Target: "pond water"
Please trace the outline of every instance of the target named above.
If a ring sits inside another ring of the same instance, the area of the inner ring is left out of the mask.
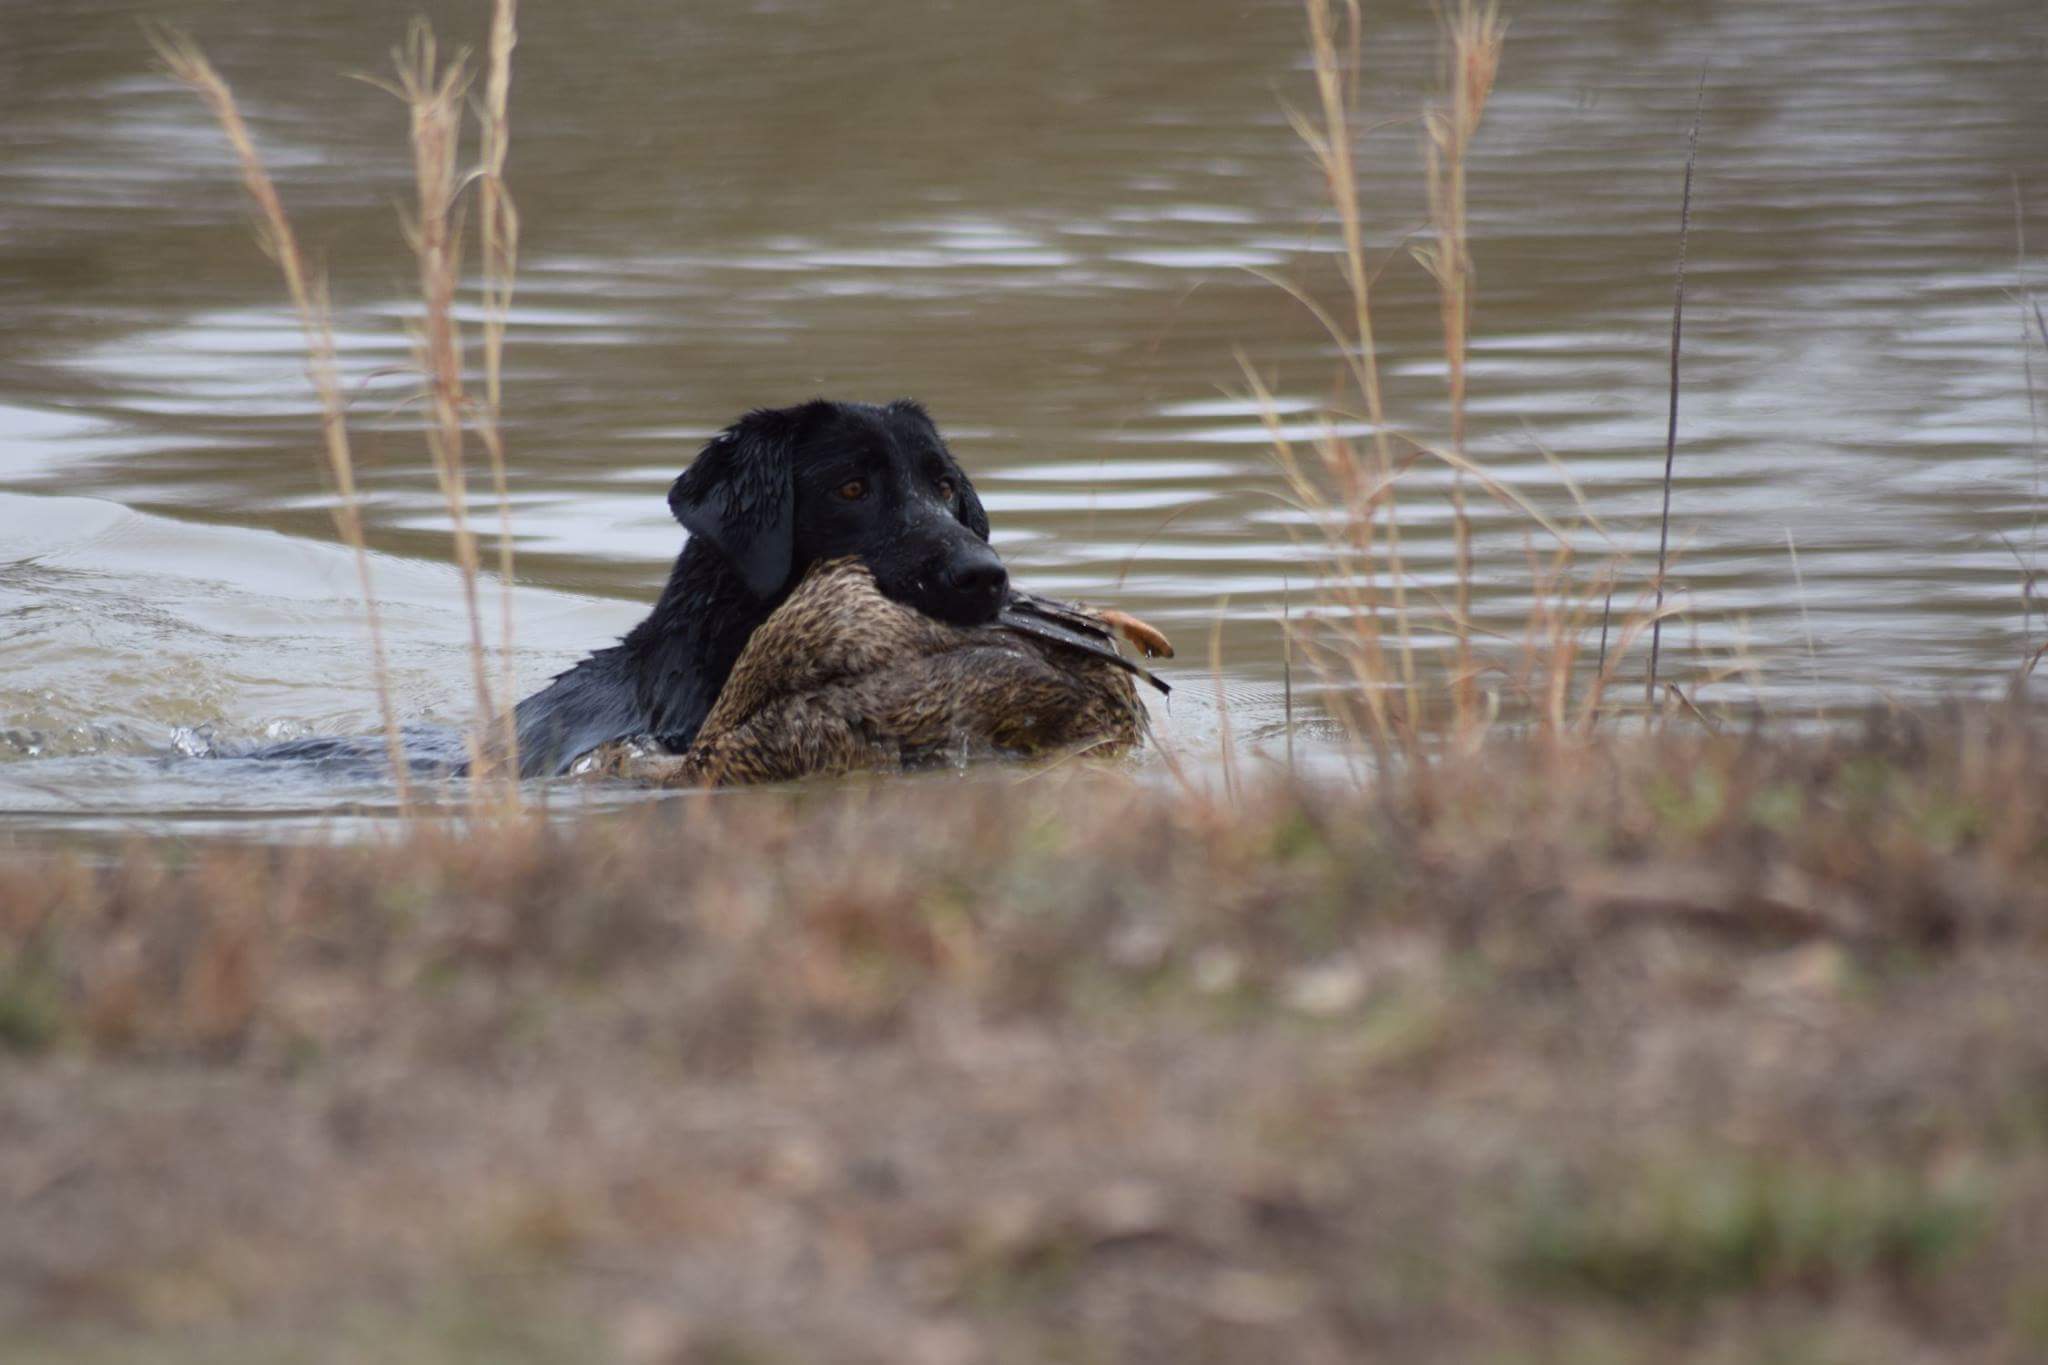
[[[1313,432],[1335,368],[1317,324],[1260,270],[1334,298],[1332,214],[1284,106],[1308,101],[1303,20],[1296,3],[1056,0],[1033,4],[528,3],[517,57],[511,178],[526,225],[506,384],[518,549],[518,671],[535,681],[631,626],[681,543],[662,494],[705,436],[744,410],[813,396],[923,398],[976,478],[1019,582],[1140,612],[1183,644],[1167,741],[1211,749],[1220,730],[1210,640],[1237,742],[1268,745],[1281,720],[1281,614],[1311,597],[1318,557],[1288,505],[1236,354],[1271,378],[1289,421]],[[1679,192],[1696,79],[1708,70],[1691,244],[1673,581],[1690,607],[1666,649],[1705,700],[1800,708],[1996,689],[2027,647],[2020,567],[2035,555],[2042,455],[2029,389],[2017,209],[2048,249],[2048,7],[2035,0],[1800,5],[1549,1],[1514,4],[1502,75],[1470,169],[1476,302],[1471,450],[1541,509],[1572,513],[1552,451],[1618,549],[1654,555]],[[0,816],[14,823],[312,819],[384,794],[183,754],[271,735],[370,729],[375,721],[350,563],[336,543],[294,321],[250,231],[225,148],[199,103],[155,71],[140,19],[178,24],[199,39],[237,90],[299,226],[329,272],[405,714],[461,720],[467,703],[459,593],[405,375],[410,266],[393,206],[410,194],[402,110],[349,72],[385,70],[411,4],[54,1],[9,5],[0,29]],[[1370,4],[1362,161],[1392,415],[1425,436],[1445,424],[1434,293],[1400,246],[1426,219],[1416,121],[1438,61],[1427,6]],[[1513,634],[1528,610],[1527,517],[1477,504],[1478,623]],[[1403,540],[1418,593],[1444,590],[1453,566],[1441,471],[1414,471]],[[445,39],[482,42],[485,3],[426,6]],[[2035,341],[2030,364],[2048,401],[2048,356]]]

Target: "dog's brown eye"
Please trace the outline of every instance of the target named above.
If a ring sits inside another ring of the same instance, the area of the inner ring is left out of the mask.
[[[863,479],[854,479],[848,481],[840,486],[837,491],[838,495],[843,499],[853,501],[863,498],[867,492],[867,482]]]
[[[941,479],[936,485],[936,492],[943,501],[952,501],[955,495],[955,487],[951,480]]]

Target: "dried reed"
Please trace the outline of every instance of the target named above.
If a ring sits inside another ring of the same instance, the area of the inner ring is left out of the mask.
[[[1461,457],[1466,454],[1466,384],[1473,270],[1468,244],[1465,163],[1497,74],[1506,27],[1491,0],[1482,7],[1462,0],[1444,19],[1447,105],[1432,111],[1425,121],[1429,197],[1434,236],[1431,246],[1411,248],[1437,282],[1449,397],[1450,450]],[[1457,669],[1453,689],[1457,730],[1462,735],[1474,734],[1475,676],[1470,647],[1471,540],[1462,469],[1453,470],[1452,494],[1456,591]]]
[[[170,73],[197,93],[220,124],[236,156],[245,189],[256,207],[259,241],[277,263],[301,325],[310,377],[321,407],[321,427],[328,468],[337,490],[333,518],[354,559],[370,643],[372,676],[385,740],[401,807],[410,806],[408,771],[391,693],[388,664],[366,546],[325,282],[309,269],[286,211],[228,86],[195,43],[180,35],[162,32],[151,34],[152,45]]]
[[[462,230],[456,199],[460,187],[457,172],[463,105],[470,77],[464,52],[442,66],[431,29],[417,21],[405,46],[395,53],[398,81],[394,89],[408,106],[417,195],[417,215],[407,229],[417,259],[423,314],[414,349],[431,404],[426,439],[435,477],[449,515],[468,622],[477,723],[468,729],[472,771],[478,778],[489,774],[492,759],[483,730],[495,712],[486,666],[487,655],[478,592],[480,564],[477,542],[469,523],[465,446],[466,406],[462,338],[454,307],[461,274]]]
[[[1431,240],[1409,248],[1436,285],[1448,392],[1448,433],[1440,444],[1390,427],[1380,382],[1371,310],[1372,269],[1367,261],[1354,149],[1362,22],[1358,0],[1305,0],[1320,120],[1288,112],[1323,174],[1340,230],[1339,268],[1347,307],[1328,309],[1301,286],[1267,276],[1305,307],[1335,344],[1345,385],[1357,400],[1325,403],[1328,419],[1310,454],[1282,428],[1271,382],[1241,356],[1239,364],[1263,418],[1293,503],[1320,532],[1329,549],[1317,613],[1305,615],[1299,653],[1325,681],[1327,702],[1339,721],[1374,744],[1376,753],[1428,757],[1431,690],[1449,694],[1449,737],[1467,753],[1478,745],[1511,696],[1517,713],[1556,738],[1597,725],[1613,675],[1645,633],[1656,641],[1668,609],[1661,591],[1670,566],[1668,489],[1658,573],[1621,621],[1614,616],[1613,594],[1630,560],[1602,528],[1561,462],[1537,446],[1578,508],[1577,523],[1564,525],[1475,463],[1468,449],[1467,392],[1475,272],[1469,242],[1466,166],[1499,70],[1506,29],[1493,0],[1460,0],[1442,16],[1443,92],[1423,118]],[[1530,606],[1517,636],[1480,626],[1471,613],[1475,570],[1468,488],[1475,488],[1549,538],[1551,548],[1524,547]],[[1433,609],[1411,599],[1403,557],[1399,483],[1403,473],[1425,458],[1449,469],[1454,565],[1449,599],[1428,591]],[[1450,661],[1425,679],[1417,658],[1416,637],[1424,632],[1448,638]],[[1576,538],[1588,527],[1606,543],[1610,555],[1589,577],[1580,569]],[[1367,452],[1336,421],[1360,422],[1372,441]],[[1590,681],[1580,682],[1581,659],[1592,653],[1595,630],[1599,647]],[[1497,680],[1499,692],[1479,688],[1488,675]],[[1687,221],[1693,157],[1688,157]],[[1675,451],[1675,391],[1670,445]]]
[[[482,321],[485,397],[477,418],[478,434],[487,454],[499,513],[498,569],[501,594],[501,694],[505,702],[498,742],[501,759],[515,783],[520,764],[517,728],[511,703],[517,691],[514,658],[514,551],[502,416],[503,345],[512,301],[518,258],[519,218],[504,178],[511,137],[508,112],[512,53],[517,43],[516,0],[495,0],[486,64],[485,96],[478,111],[481,153],[478,175],[483,308]]]
[[[1307,0],[1316,85],[1323,118],[1320,129],[1294,115],[1294,126],[1321,165],[1339,220],[1343,246],[1339,267],[1348,288],[1352,330],[1339,341],[1364,401],[1378,467],[1378,487],[1370,488],[1358,476],[1355,452],[1331,431],[1321,444],[1326,467],[1347,466],[1346,505],[1355,525],[1361,522],[1369,540],[1375,505],[1386,506],[1385,542],[1402,690],[1400,731],[1412,744],[1419,717],[1420,705],[1395,491],[1396,470],[1385,412],[1371,308],[1372,273],[1366,262],[1357,181],[1353,126],[1363,22],[1358,0],[1343,0],[1344,43],[1341,57],[1331,0]]]
[[[1210,665],[1217,710],[1219,759],[1227,799],[1235,803],[1242,789],[1238,779],[1236,749],[1222,662],[1222,631],[1229,607],[1228,595],[1219,599],[1211,630],[1209,642]]]
[[[1477,669],[1470,649],[1470,539],[1463,481],[1471,473],[1497,497],[1518,500],[1476,470],[1465,453],[1466,362],[1472,274],[1466,231],[1465,161],[1498,69],[1504,29],[1495,7],[1465,1],[1445,20],[1447,104],[1426,117],[1434,243],[1413,252],[1438,282],[1453,418],[1448,448],[1409,441],[1413,452],[1397,456],[1381,384],[1372,310],[1374,270],[1366,256],[1355,152],[1363,20],[1357,0],[1307,0],[1307,19],[1320,122],[1290,110],[1290,119],[1320,168],[1340,227],[1338,266],[1349,305],[1340,315],[1319,305],[1303,288],[1275,280],[1310,311],[1335,344],[1359,406],[1334,401],[1327,412],[1362,423],[1371,443],[1369,457],[1331,421],[1315,441],[1313,467],[1283,434],[1270,386],[1248,362],[1240,360],[1291,493],[1323,533],[1331,553],[1322,588],[1323,624],[1339,623],[1336,645],[1305,635],[1302,654],[1329,680],[1343,680],[1331,702],[1347,725],[1363,733],[1383,756],[1392,747],[1413,753],[1428,722],[1428,697],[1417,665],[1416,630],[1448,628],[1457,651],[1452,676],[1453,712],[1459,733],[1476,737],[1478,726]],[[1403,552],[1398,491],[1400,476],[1426,455],[1452,468],[1457,557],[1455,601],[1436,624],[1412,610]],[[1387,580],[1382,595],[1377,564],[1383,558]]]
[[[520,220],[503,178],[508,155],[511,57],[516,41],[516,0],[494,0],[483,97],[477,107],[481,164],[466,175],[458,172],[470,71],[466,51],[443,65],[434,35],[422,20],[395,54],[396,81],[372,80],[407,105],[417,201],[405,231],[416,258],[423,313],[413,346],[430,411],[425,437],[437,484],[449,516],[469,629],[469,653],[478,719],[467,735],[472,774],[480,781],[502,776],[506,808],[518,807],[518,751],[513,712],[493,699],[479,590],[480,552],[469,518],[465,434],[472,422],[489,462],[498,513],[501,684],[507,702],[514,694],[513,545],[502,414],[504,342],[516,268]],[[305,332],[310,371],[321,400],[329,460],[340,494],[335,520],[356,554],[371,635],[373,668],[390,756],[403,801],[407,799],[406,765],[389,689],[388,670],[369,573],[324,286],[308,273],[287,218],[226,84],[189,39],[161,37],[155,43],[169,70],[199,93],[221,123],[241,163],[244,181],[259,210],[267,249],[279,260]],[[473,179],[479,187],[484,395],[479,405],[466,393],[464,342],[455,306],[462,275],[463,227],[459,196]]]

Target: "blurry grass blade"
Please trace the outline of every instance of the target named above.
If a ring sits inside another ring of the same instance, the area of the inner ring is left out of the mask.
[[[290,220],[228,86],[195,43],[176,33],[152,32],[152,45],[170,73],[197,93],[219,122],[236,156],[243,184],[257,211],[261,241],[279,267],[301,327],[309,374],[320,404],[323,446],[337,498],[333,514],[339,533],[350,548],[363,601],[373,683],[392,774],[402,809],[410,806],[409,775],[391,691],[388,663],[363,527],[328,297],[324,281],[308,269]]]

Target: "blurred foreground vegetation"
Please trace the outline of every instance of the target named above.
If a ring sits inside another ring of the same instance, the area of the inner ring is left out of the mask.
[[[1248,772],[1230,797],[1082,767],[683,798],[604,817],[446,828],[345,848],[143,843],[121,853],[15,846],[0,867],[0,1330],[10,1361],[454,1361],[2029,1360],[2048,1352],[2048,806],[2039,715],[1971,709],[1814,736],[1684,733],[1486,748],[1353,787]]]

